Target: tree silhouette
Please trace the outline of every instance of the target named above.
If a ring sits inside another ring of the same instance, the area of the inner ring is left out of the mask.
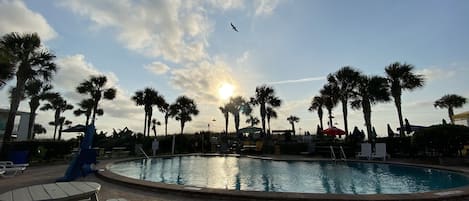
[[[329,117],[329,127],[333,127],[333,123],[332,118],[333,118],[332,113],[332,109],[337,105],[338,101],[338,90],[339,90],[335,85],[327,84],[320,90],[321,98],[324,102],[324,105],[328,111]]]
[[[66,118],[62,116],[62,117],[59,118],[59,132],[57,140],[61,140],[62,133],[63,127],[63,125],[70,126],[72,123],[72,121],[66,120]]]
[[[442,97],[434,102],[434,107],[439,108],[446,108],[448,109],[448,113],[451,123],[454,124],[454,117],[453,119],[454,113],[454,108],[459,108],[463,106],[467,101],[467,99],[461,96],[454,94],[447,94]]]
[[[152,121],[152,129],[156,138],[157,135],[156,128],[156,126],[160,126],[161,124],[161,122],[156,120],[157,119],[152,119],[151,123]]]
[[[344,125],[346,136],[348,135],[348,122],[347,118],[348,114],[348,101],[353,95],[353,91],[355,88],[359,79],[360,72],[349,66],[343,67],[333,74],[328,74],[328,82],[338,88],[338,98],[342,104],[342,108]]]
[[[246,119],[246,123],[250,124],[251,126],[252,127],[253,127],[258,124],[260,123],[258,122],[260,122],[258,118],[251,115]]]
[[[390,100],[389,87],[388,83],[386,79],[382,77],[376,76],[368,77],[370,76],[361,75],[351,104],[353,109],[362,109],[364,117],[365,124],[367,132],[368,140],[371,140],[373,135],[371,119],[371,105],[375,104],[379,102],[385,102]]]
[[[91,116],[94,105],[94,103],[93,99],[89,98],[91,99],[86,99],[82,100],[78,105],[80,107],[73,112],[75,116],[79,116],[84,115],[86,118],[85,122],[85,126],[88,126],[89,124],[89,120]],[[97,113],[96,111],[97,116],[102,116],[103,114],[103,110],[99,108],[98,107]]]
[[[268,134],[271,134],[271,130],[270,121],[271,118],[277,118],[277,114],[275,110],[271,107],[269,106],[267,107],[266,108],[266,115],[268,127]]]
[[[106,82],[107,84],[107,80],[106,76],[91,76],[89,80],[85,80],[84,82],[80,83],[78,87],[76,88],[78,93],[83,94],[88,94],[93,101],[93,106],[92,113],[91,124],[95,125],[94,124],[98,110],[99,103],[101,100],[103,98],[107,100],[112,100],[115,98],[116,94],[116,89],[114,88],[105,88]]]
[[[159,107],[160,112],[163,113],[165,122],[164,121],[165,125],[165,136],[167,136],[167,127],[169,118],[171,113],[170,108],[171,110],[170,103],[169,105],[163,97],[161,105]]]
[[[232,97],[227,105],[228,107],[229,112],[233,115],[234,119],[236,135],[237,134],[239,138],[239,132],[238,134],[240,122],[240,113],[242,113],[246,115],[250,114],[250,113],[252,110],[249,104],[243,97],[239,96],[235,97]]]
[[[324,101],[322,96],[315,96],[312,100],[309,108],[307,109],[312,112],[316,110],[318,115],[318,117],[320,121],[320,126],[321,130],[324,129],[323,124],[323,111],[322,109],[324,105]]]
[[[386,67],[385,70],[387,77],[391,90],[391,94],[394,100],[395,105],[397,110],[400,127],[403,128],[404,126],[402,114],[401,101],[402,90],[411,90],[422,87],[424,84],[424,79],[422,75],[418,75],[413,73],[414,66],[410,64],[395,62]],[[404,137],[404,128],[399,130],[401,137]]]
[[[47,100],[48,102],[39,109],[44,111],[49,110],[53,110],[54,112],[54,119],[53,123],[54,129],[54,134],[53,138],[54,140],[56,139],[57,129],[59,125],[60,127],[60,122],[61,114],[66,111],[69,110],[73,109],[73,105],[68,104],[66,100],[65,100],[59,95],[57,95]]]
[[[26,96],[30,99],[29,104],[30,108],[30,112],[28,130],[28,139],[34,139],[33,132],[36,113],[37,110],[40,105],[40,101],[49,99],[59,95],[56,93],[51,92],[52,86],[48,84],[46,84],[42,81],[40,80],[34,79],[26,82],[25,88],[25,92]]]
[[[225,132],[226,136],[228,133],[228,129],[229,119],[230,105],[228,104],[223,105],[225,106],[219,107],[219,110],[223,113],[225,121]]]
[[[171,116],[175,117],[176,120],[180,121],[181,129],[181,136],[183,133],[184,127],[186,122],[188,122],[192,120],[192,115],[198,115],[199,111],[197,108],[197,106],[193,100],[185,96],[181,96],[177,98],[175,102],[171,107],[170,111],[172,112]]]
[[[40,124],[34,124],[33,128],[33,132],[32,139],[34,139],[35,135],[38,134],[43,134],[47,133],[47,130]]]
[[[40,78],[45,81],[49,81],[53,74],[56,70],[56,66],[53,62],[55,55],[51,53],[41,45],[41,41],[37,33],[29,33],[23,34],[15,33],[11,33],[3,36],[0,40],[0,52],[2,63],[2,67],[13,67],[13,70],[9,69],[2,73],[2,80],[11,77],[12,73],[16,76],[16,89],[11,97],[10,105],[10,109],[5,129],[3,143],[10,142],[17,110],[21,100],[24,96],[25,85],[28,80]],[[2,146],[2,152],[5,153],[6,146]]]
[[[298,123],[300,119],[298,119],[300,118],[292,115],[288,117],[287,120],[291,125],[292,126],[293,134],[293,135],[297,135],[296,134],[294,123]]]
[[[275,92],[273,88],[265,85],[264,85],[256,87],[255,93],[255,96],[251,98],[251,104],[255,106],[255,105],[259,105],[260,107],[260,112],[262,125],[262,129],[263,133],[266,133],[265,123],[266,111],[266,106],[268,105],[274,108],[282,106],[281,105],[281,100],[277,97],[275,96]]]

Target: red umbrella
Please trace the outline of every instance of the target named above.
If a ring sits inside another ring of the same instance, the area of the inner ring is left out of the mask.
[[[335,127],[330,127],[332,128],[328,128],[322,131],[324,133],[328,135],[334,136],[338,135],[340,136],[346,134],[345,131],[344,131],[340,129]]]

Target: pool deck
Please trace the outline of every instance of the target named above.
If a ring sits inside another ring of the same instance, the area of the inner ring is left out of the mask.
[[[188,200],[198,201],[207,200],[314,200],[441,200],[456,201],[469,200],[469,187],[427,193],[395,195],[343,195],[319,194],[289,193],[244,192],[238,191],[201,188],[197,188],[177,185],[171,185],[132,179],[116,175],[108,171],[100,171],[95,175],[91,174],[84,178],[77,179],[77,181],[93,181],[101,184],[101,190],[98,196],[101,201],[113,198],[124,198],[130,201],[148,201],[179,200],[183,201]],[[24,173],[8,178],[0,178],[0,194],[13,189],[27,186],[54,182],[57,178],[62,177],[68,166],[69,165],[64,163],[56,165],[51,164],[29,167]],[[282,155],[284,156],[265,156],[274,160],[298,160],[302,161],[319,160],[322,159],[302,156]],[[425,165],[431,167],[449,169],[469,174],[469,167],[463,166],[455,166],[447,167],[431,165]],[[98,167],[102,169],[107,165],[117,160],[101,160]],[[405,164],[409,164],[413,160],[402,160],[394,159],[386,162]]]

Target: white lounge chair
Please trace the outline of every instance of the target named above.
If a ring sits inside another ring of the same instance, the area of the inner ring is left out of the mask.
[[[13,164],[13,162],[9,161],[0,161],[0,176],[5,177],[11,177],[23,172],[29,164]]]
[[[385,161],[387,156],[386,147],[386,143],[376,143],[375,146],[375,151],[376,152],[372,153],[371,157],[372,159],[379,158],[377,159],[382,158],[384,162]]]
[[[357,153],[357,156],[355,156],[359,159],[361,158],[365,158],[369,160],[371,157],[372,152],[371,149],[371,144],[369,143],[361,143],[361,152]]]

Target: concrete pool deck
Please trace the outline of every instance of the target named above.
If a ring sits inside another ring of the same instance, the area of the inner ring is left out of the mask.
[[[191,187],[150,182],[132,179],[116,175],[108,171],[101,171],[94,175],[90,175],[84,178],[79,178],[78,181],[91,181],[100,183],[102,187],[98,197],[101,201],[113,198],[124,198],[130,201],[138,201],[189,200],[199,201],[204,200],[219,200],[223,199],[234,200],[449,200],[459,201],[465,200],[469,200],[469,187],[454,189],[443,191],[416,194],[390,195],[370,195],[366,196],[352,195],[338,195],[332,196],[328,194],[279,193],[253,192],[230,191],[217,189],[197,188]],[[0,178],[0,194],[13,189],[27,186],[54,182],[55,180],[63,175],[68,165],[66,164],[54,165],[34,166],[30,167],[22,174],[8,178]],[[301,156],[269,156],[276,160],[298,160],[307,161],[321,159]],[[447,167],[430,165],[430,167],[456,170],[460,172],[469,173],[469,167],[459,167],[455,166]],[[99,164],[98,168],[103,168],[108,164],[118,160],[102,160]],[[396,163],[407,164],[412,161],[406,161],[394,159],[389,162]]]

